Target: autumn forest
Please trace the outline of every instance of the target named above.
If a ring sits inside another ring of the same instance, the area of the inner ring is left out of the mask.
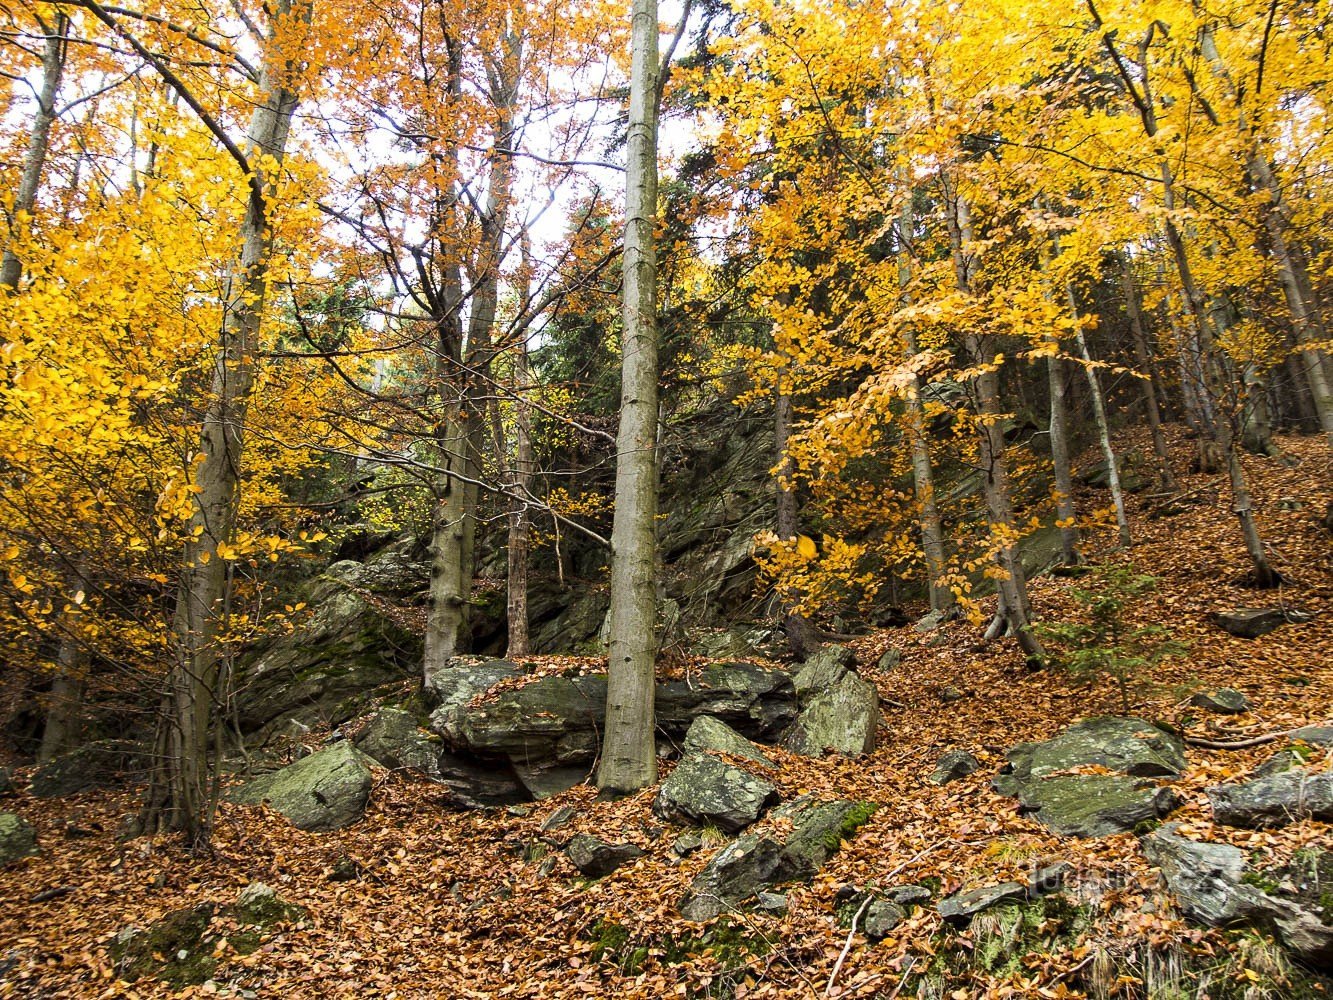
[[[0,26],[0,997],[1054,997],[1241,1000],[1328,996],[1333,978],[1333,9],[1290,0],[831,0],[822,4],[751,0],[375,0],[2,0]]]

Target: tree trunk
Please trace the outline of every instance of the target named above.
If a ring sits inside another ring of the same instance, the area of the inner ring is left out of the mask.
[[[22,275],[22,264],[13,247],[25,217],[33,214],[50,143],[50,135],[56,114],[55,104],[63,74],[66,52],[64,37],[69,23],[66,14],[58,13],[53,26],[49,27],[39,18],[38,22],[46,36],[43,49],[41,86],[37,94],[37,107],[32,122],[18,186],[8,218],[8,236],[0,263],[0,287],[13,291],[17,289]]]
[[[626,212],[623,265],[622,385],[612,543],[610,630],[606,724],[597,782],[604,794],[628,793],[653,783],[657,774],[654,734],[655,590],[656,452],[659,368],[656,305],[656,254],[654,236],[657,203],[658,25],[656,0],[634,0],[632,10],[632,56],[626,182]]]
[[[1158,401],[1157,384],[1153,359],[1149,351],[1142,313],[1133,279],[1132,265],[1126,254],[1121,260],[1122,288],[1131,329],[1140,385],[1157,460],[1160,486],[1163,490],[1172,491],[1176,489]]]
[[[507,573],[507,614],[508,632],[507,655],[512,657],[530,653],[528,609],[528,578],[531,520],[527,497],[534,479],[535,465],[532,440],[532,414],[525,395],[529,390],[530,375],[525,332],[523,341],[516,349],[514,376],[517,395],[515,429],[515,456],[511,479],[511,493],[508,520]]]
[[[992,523],[1011,531],[1014,525],[1010,495],[997,373],[994,369],[995,355],[983,336],[970,329],[964,335],[964,345],[972,365],[979,373],[973,380],[971,389],[978,420],[978,459],[983,479],[983,491]],[[997,617],[1017,639],[1022,649],[1034,660],[1045,661],[1045,651],[1030,629],[1030,607],[1024,571],[1016,547],[1007,541],[996,552],[996,562],[1001,572],[997,584],[999,607]],[[974,295],[976,261],[971,255],[974,239],[968,205],[961,194],[955,191],[952,211],[946,212],[957,286],[963,294]]]
[[[55,664],[56,670],[48,697],[48,704],[42,739],[37,757],[38,763],[45,763],[76,746],[80,736],[80,714],[82,709],[85,686],[84,672],[86,668],[81,639],[75,624],[77,612],[66,614]],[[76,604],[76,595],[87,592],[88,584],[80,568],[70,573],[68,584],[71,603]]]
[[[253,382],[267,288],[267,263],[273,246],[267,201],[277,180],[268,171],[268,161],[281,166],[298,96],[288,88],[296,63],[264,64],[258,89],[265,100],[254,109],[247,133],[246,151],[252,172],[245,213],[239,234],[239,254],[230,271],[208,405],[203,417],[191,541],[186,542],[174,624],[176,659],[168,673],[158,725],[157,768],[149,785],[143,818],[145,829],[185,830],[196,847],[206,847],[211,835],[211,816],[207,814],[207,733],[213,707],[226,704],[228,692],[217,689],[222,663],[217,641],[229,609],[229,575],[218,547],[234,539],[248,399]],[[271,17],[274,26],[290,21],[292,0],[279,0]],[[298,8],[301,22],[309,22],[312,7],[307,1]]]
[[[1066,383],[1060,357],[1048,357],[1047,370],[1050,399],[1050,441],[1057,496],[1056,513],[1059,521],[1063,564],[1069,566],[1077,565],[1081,561],[1078,551],[1079,538],[1074,501],[1067,423]]]
[[[423,664],[423,686],[427,692],[436,692],[440,678],[454,656],[459,653],[468,595],[465,586],[467,495],[464,478],[470,469],[468,458],[469,436],[464,423],[462,401],[454,397],[445,404],[445,414],[437,427],[435,449],[441,477],[432,514],[430,552],[430,569]],[[450,393],[450,383],[440,386],[441,393]]]
[[[1101,389],[1099,376],[1093,362],[1080,321],[1079,312],[1073,286],[1067,283],[1066,291],[1071,313],[1075,321],[1075,339],[1086,377],[1100,446],[1107,469],[1107,477],[1117,523],[1120,543],[1126,547],[1132,544],[1116,457],[1111,441],[1104,397]]]

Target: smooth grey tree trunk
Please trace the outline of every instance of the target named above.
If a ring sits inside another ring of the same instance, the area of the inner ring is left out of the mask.
[[[535,474],[535,463],[532,436],[532,410],[526,399],[531,380],[525,332],[522,341],[516,348],[514,377],[517,396],[515,419],[515,455],[512,469],[510,507],[508,515],[507,576],[507,657],[520,656],[530,653],[528,603],[528,579],[531,526],[530,506],[527,500]]]
[[[627,150],[625,227],[623,261],[622,383],[612,543],[610,628],[606,722],[597,782],[604,794],[625,794],[642,788],[656,781],[654,686],[656,643],[655,587],[656,455],[659,363],[656,306],[656,253],[654,233],[657,206],[658,60],[658,21],[656,0],[632,0],[632,62]]]
[[[209,722],[215,707],[226,704],[229,692],[218,689],[223,665],[217,640],[229,608],[228,562],[218,555],[219,545],[234,540],[248,402],[259,351],[259,334],[268,290],[267,263],[272,250],[272,231],[267,201],[278,179],[268,171],[268,162],[282,165],[298,95],[287,87],[296,67],[295,62],[265,63],[258,88],[265,100],[253,110],[244,143],[251,171],[246,209],[238,236],[239,252],[227,280],[226,299],[200,441],[200,459],[195,476],[194,538],[185,545],[174,625],[176,659],[168,673],[158,725],[157,766],[146,796],[143,823],[147,829],[185,830],[197,848],[206,846],[211,834],[207,759]],[[291,20],[293,0],[278,0],[270,19],[274,26]],[[297,16],[308,23],[312,10],[309,1],[297,6]]]
[[[1162,489],[1171,491],[1176,488],[1158,400],[1156,370],[1148,345],[1145,327],[1129,258],[1126,254],[1121,260],[1121,279],[1127,314],[1129,319],[1140,385],[1158,467],[1159,481]]]
[[[64,71],[66,46],[64,39],[69,21],[65,14],[57,13],[53,26],[47,26],[39,17],[39,25],[46,35],[43,45],[42,78],[18,185],[8,219],[8,236],[0,263],[0,289],[17,290],[22,274],[22,263],[13,246],[21,225],[20,216],[30,216],[34,211],[50,144],[51,130],[56,117],[56,102]]]
[[[1061,357],[1055,355],[1047,358],[1047,374],[1050,399],[1050,442],[1057,495],[1056,512],[1060,524],[1061,554],[1063,563],[1069,567],[1081,562],[1078,550],[1079,540],[1074,501],[1068,429],[1067,385]]]

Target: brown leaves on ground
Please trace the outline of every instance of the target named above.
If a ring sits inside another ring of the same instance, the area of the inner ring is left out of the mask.
[[[229,903],[250,881],[261,880],[312,914],[308,924],[279,928],[251,955],[226,952],[218,982],[265,997],[658,997],[707,995],[724,967],[715,951],[695,951],[681,963],[666,962],[665,944],[697,932],[674,909],[710,850],[677,862],[670,848],[675,832],[651,814],[652,789],[614,803],[596,802],[593,788],[579,787],[520,814],[447,812],[437,786],[381,771],[366,819],[341,832],[306,835],[263,810],[223,806],[212,858],[192,858],[171,840],[116,842],[119,818],[135,806],[132,792],[84,794],[67,800],[6,802],[38,827],[43,855],[0,871],[0,997],[147,997],[173,995],[159,982],[118,983],[105,947],[117,930],[199,902]],[[1186,926],[1163,901],[1156,876],[1130,834],[1089,841],[1057,839],[988,787],[1013,744],[1048,737],[1079,717],[1117,711],[1117,695],[1109,687],[1077,688],[1057,671],[1028,672],[1012,640],[981,646],[975,627],[949,624],[942,641],[901,628],[856,643],[863,671],[897,707],[886,706],[878,751],[865,760],[812,760],[771,749],[784,798],[807,792],[873,801],[881,807],[856,838],[809,884],[791,888],[788,915],[735,914],[745,933],[772,944],[728,980],[738,998],[821,997],[848,937],[834,920],[834,894],[844,884],[887,886],[938,878],[941,893],[1028,876],[1035,866],[1063,859],[1105,887],[1099,935],[1206,949],[1224,948],[1220,937]],[[1245,587],[1246,558],[1218,478],[1184,477],[1190,505],[1173,517],[1148,518],[1152,497],[1133,497],[1136,566],[1163,579],[1159,593],[1133,616],[1167,624],[1191,650],[1156,669],[1154,690],[1133,711],[1215,739],[1233,739],[1327,721],[1333,708],[1333,591],[1329,539],[1319,524],[1331,478],[1321,439],[1283,439],[1298,467],[1247,458],[1261,523],[1286,586],[1260,593]],[[1204,788],[1245,774],[1273,751],[1263,745],[1242,751],[1189,750],[1190,767],[1177,786],[1185,802],[1173,816],[1191,836],[1228,841],[1262,859],[1286,860],[1298,846],[1333,837],[1329,825],[1307,820],[1273,831],[1243,831],[1212,824]],[[942,946],[940,919],[924,907],[877,945],[855,937],[831,995],[884,997]],[[1016,980],[970,982],[954,996],[1073,996],[1072,972],[1092,960],[1092,941],[1062,953],[1032,956]],[[582,880],[558,848],[578,831],[635,843],[646,855],[596,883]],[[1288,602],[1317,616],[1257,640],[1233,639],[1208,622],[1213,610]],[[598,954],[592,927],[616,922],[648,953],[632,975]],[[1226,685],[1244,690],[1253,708],[1247,715],[1216,718],[1187,705],[1190,690]],[[984,765],[975,775],[940,788],[925,780],[940,753],[953,747],[972,751]],[[1031,585],[1037,615],[1056,619],[1073,610],[1064,581],[1045,576]],[[586,669],[592,662],[564,656],[531,659],[536,674]],[[561,805],[578,810],[573,823],[544,835],[539,825]],[[902,650],[901,666],[884,673],[872,666],[890,645]],[[350,859],[361,874],[351,882],[328,879]],[[31,902],[41,892],[65,886],[74,891],[45,902]],[[939,696],[947,688],[964,696],[946,704]],[[204,995],[208,987],[193,987],[177,995]],[[968,947],[966,932],[949,947]]]

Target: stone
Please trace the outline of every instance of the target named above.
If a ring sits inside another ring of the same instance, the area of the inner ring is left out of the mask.
[[[794,674],[793,681],[798,697],[803,700],[818,693],[833,688],[847,672],[855,668],[855,655],[850,649],[840,645],[829,645],[821,648],[809,657]]]
[[[935,785],[945,785],[975,773],[980,767],[980,762],[973,754],[960,750],[950,750],[941,756],[928,780]]]
[[[210,978],[217,966],[212,943],[204,939],[214,912],[210,903],[168,912],[145,929],[130,926],[119,932],[110,946],[110,955],[119,978],[132,982],[145,976],[154,976],[176,987],[199,984]]]
[[[0,813],[0,866],[7,865],[22,858],[38,853],[35,828],[23,818],[13,813]]]
[[[775,810],[774,817],[791,823],[762,833],[746,833],[716,852],[693,882],[681,904],[680,911],[688,920],[706,920],[743,903],[776,885],[812,877],[839,848],[845,839],[853,835],[873,814],[874,806],[844,799],[824,801],[804,796]]]
[[[785,738],[785,747],[797,753],[812,757],[821,757],[828,748],[851,757],[874,751],[880,714],[878,694],[873,684],[850,672],[845,672],[831,688],[814,695],[803,709]]]
[[[1333,726],[1319,726],[1315,725],[1301,728],[1289,733],[1289,739],[1294,742],[1307,744],[1313,746],[1333,749]]]
[[[1326,921],[1326,913],[1306,904],[1302,899],[1276,895],[1245,881],[1249,871],[1243,851],[1231,845],[1192,841],[1178,835],[1178,824],[1169,824],[1142,839],[1141,845],[1145,855],[1159,870],[1185,916],[1211,927],[1244,924],[1271,931],[1300,959],[1314,967],[1333,967],[1333,925]]]
[[[710,716],[717,718],[751,740],[774,741],[790,724],[797,713],[797,699],[791,676],[786,671],[769,669],[750,663],[738,661],[711,665],[691,679],[658,682],[655,694],[655,707],[658,725],[670,736],[675,737],[685,733],[696,718]]]
[[[1265,608],[1240,608],[1232,611],[1216,612],[1210,616],[1213,623],[1233,636],[1249,639],[1259,638],[1272,632],[1283,625],[1290,623],[1302,623],[1310,621],[1313,616],[1297,609],[1281,606]]]
[[[1210,787],[1206,791],[1213,810],[1214,820],[1225,825],[1252,828],[1281,826],[1308,817],[1323,820],[1333,820],[1333,772],[1315,773],[1300,767],[1293,767],[1283,771],[1243,782]]]
[[[565,805],[558,808],[548,815],[539,826],[539,832],[548,833],[559,829],[571,822],[579,812],[572,806]]]
[[[1061,861],[1035,870],[1029,879],[1028,892],[1029,897],[1034,899],[1060,890],[1064,885],[1067,876],[1074,871],[1074,867],[1071,863]]]
[[[520,780],[512,765],[505,758],[465,756],[445,751],[439,754],[440,781],[448,788],[447,804],[460,809],[475,810],[506,806],[532,800],[532,795]]]
[[[875,900],[868,904],[862,922],[862,930],[870,940],[880,940],[887,936],[906,919],[906,913],[902,907],[896,903],[888,900]]]
[[[942,918],[954,924],[965,925],[978,913],[1002,903],[1018,900],[1025,900],[1028,895],[1027,885],[1016,882],[1006,882],[951,895],[941,900],[936,909]]]
[[[923,905],[929,902],[932,897],[931,889],[923,885],[911,884],[893,888],[885,894],[889,900],[903,907]]]
[[[703,837],[700,831],[694,830],[687,830],[675,839],[672,844],[672,850],[677,856],[684,858],[700,850],[703,845]]]
[[[737,832],[754,823],[764,811],[779,799],[773,784],[707,754],[697,754],[684,759],[662,784],[653,806],[654,812],[665,819],[702,825],[711,823],[728,832]]]
[[[758,892],[753,908],[757,911],[774,916],[784,916],[788,913],[789,907],[788,897],[784,894],[768,892]]]
[[[115,741],[107,741],[86,744],[71,752],[57,757],[35,769],[28,790],[34,796],[44,798],[63,797],[87,790],[116,784],[123,776],[141,770],[134,747]]]
[[[587,834],[576,834],[566,847],[566,853],[579,872],[589,878],[602,878],[641,856],[645,853],[638,846],[628,843],[612,844]]]
[[[928,613],[912,625],[913,630],[922,633],[927,633],[937,630],[943,624],[947,617],[945,612],[937,610]]]
[[[232,908],[232,913],[240,923],[263,928],[275,923],[301,920],[307,915],[303,907],[290,903],[278,895],[272,888],[261,882],[254,882],[241,891],[236,902]]]
[[[1190,704],[1195,707],[1219,714],[1239,714],[1249,711],[1250,705],[1247,697],[1240,691],[1229,688],[1222,688],[1211,691],[1195,693],[1190,700]]]
[[[259,777],[229,794],[227,800],[240,804],[257,805],[265,801],[300,829],[311,831],[328,831],[347,826],[361,817],[368,801],[372,784],[372,774],[368,764],[371,760],[345,741],[318,752],[276,772]]]
[[[1183,741],[1139,718],[1098,717],[1077,723],[1049,741],[1022,744],[1009,751],[1005,768],[992,784],[1001,794],[1017,796],[1023,810],[1058,834],[1082,837],[1098,837],[1132,830],[1141,823],[1163,817],[1179,803],[1175,792],[1148,779],[1179,776],[1185,765]],[[1112,770],[1113,774],[1070,774],[1071,770],[1091,765]]]
[[[18,791],[13,781],[11,769],[4,767],[0,767],[0,797],[8,797],[16,795]]]
[[[877,669],[886,672],[896,669],[900,665],[902,656],[901,651],[894,648],[890,648],[883,653],[877,662]]]
[[[436,705],[430,716],[430,728],[456,744],[464,742],[462,727],[474,700],[502,681],[522,677],[522,669],[510,661],[501,659],[478,660],[468,657],[455,657],[445,670],[439,671],[433,680]]]
[[[357,748],[371,758],[388,768],[415,771],[438,780],[441,776],[440,763],[441,747],[439,739],[421,730],[412,714],[400,708],[384,707],[379,710],[355,741]]]
[[[748,759],[769,768],[776,766],[759,748],[722,721],[710,716],[703,716],[694,720],[686,734],[682,749],[686,755],[702,752],[713,751]]]
[[[968,695],[954,686],[948,685],[938,690],[937,695],[939,701],[943,704],[951,704],[965,699]]]

